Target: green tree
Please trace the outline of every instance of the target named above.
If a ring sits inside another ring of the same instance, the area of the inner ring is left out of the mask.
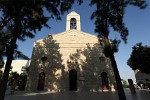
[[[143,73],[150,74],[150,62],[149,64],[150,58],[150,46],[143,46],[142,43],[138,43],[132,47],[132,52],[129,59],[128,58],[127,64],[134,70],[138,69],[139,70]]]
[[[24,41],[26,36],[27,37],[33,38],[35,33],[37,33],[37,31],[40,31],[43,26],[50,28],[49,27],[47,24],[48,20],[54,18],[58,20],[62,19],[61,18],[61,14],[65,13],[64,12],[69,10],[73,4],[75,0],[1,0],[0,3],[0,11],[2,14],[2,16],[0,22],[0,30],[2,30],[7,27],[10,31],[12,35],[12,38],[10,39],[10,43],[7,48],[6,50],[7,56],[7,61],[5,67],[4,73],[2,79],[2,81],[0,85],[0,100],[4,100],[5,94],[6,86],[8,79],[9,73],[11,66],[12,61],[15,48],[17,47],[16,43],[17,39]],[[80,4],[82,0],[78,0],[79,5]],[[47,11],[49,13],[47,17],[46,14]]]
[[[18,74],[15,70],[15,72],[11,71],[9,75],[8,84],[11,85],[13,84],[13,80],[16,80],[18,83],[19,77],[19,72]]]
[[[105,51],[104,51],[106,56],[110,58],[113,68],[115,76],[117,87],[119,98],[119,100],[126,100],[125,94],[122,85],[121,80],[115,59],[114,54],[114,50],[113,52],[111,44],[108,38],[109,34],[109,31],[110,27],[114,29],[114,31],[116,31],[118,32],[125,43],[127,42],[128,30],[128,29],[125,25],[123,21],[123,19],[125,12],[125,8],[129,5],[133,5],[141,8],[142,9],[146,7],[146,1],[144,0],[91,0],[91,6],[94,5],[96,6],[96,10],[92,13],[91,18],[95,20],[95,33],[96,31],[99,35],[97,36],[103,38],[103,42],[105,43]],[[100,41],[101,43],[101,39],[99,39]]]
[[[0,61],[3,62],[3,58],[6,54],[5,51],[8,44],[11,36],[10,35],[9,31],[1,30],[0,33]]]
[[[0,34],[0,61],[3,62],[4,62],[3,59],[3,57],[7,57],[7,51],[6,53],[7,48],[10,44],[10,41],[13,36],[12,35],[9,30],[3,30],[5,31],[1,31]],[[17,45],[14,51],[14,58],[13,59],[17,58],[28,59],[30,59],[22,53],[22,52],[17,50],[17,46],[18,47]]]
[[[25,90],[25,88],[27,80],[27,74],[23,73],[22,72],[19,76],[18,85],[18,89],[21,90]]]
[[[122,84],[124,88],[129,88],[129,86],[126,80],[122,79],[121,80]]]

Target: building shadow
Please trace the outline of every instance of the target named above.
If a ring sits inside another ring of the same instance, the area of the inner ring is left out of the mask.
[[[27,91],[46,90],[44,91],[60,91],[62,75],[62,70],[64,67],[64,65],[62,63],[62,58],[61,60],[62,55],[59,50],[60,49],[59,45],[60,44],[55,42],[57,41],[52,39],[54,38],[50,35],[48,37],[35,42],[32,55],[31,63],[29,69],[28,78],[26,88]]]
[[[81,49],[77,49],[76,53],[70,55],[70,56],[67,62],[69,70],[74,69],[77,71],[78,77],[77,75],[78,83],[77,81],[78,89],[78,90],[82,91],[83,90],[94,92],[103,91],[112,91],[116,88],[115,83],[114,75],[111,64],[109,58],[108,58],[104,55],[102,46],[98,45],[99,44],[94,44],[94,46],[89,46],[91,45],[87,44],[87,48]]]

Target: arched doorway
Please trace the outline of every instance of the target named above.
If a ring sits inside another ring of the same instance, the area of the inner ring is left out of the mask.
[[[102,72],[101,74],[102,86],[102,90],[109,90],[109,84],[108,77],[106,72]]]
[[[69,75],[69,90],[72,91],[76,91],[77,89],[77,71],[75,69],[71,69],[73,70],[70,70]]]
[[[42,71],[39,75],[38,85],[37,90],[44,90],[45,77],[45,73],[43,72]]]

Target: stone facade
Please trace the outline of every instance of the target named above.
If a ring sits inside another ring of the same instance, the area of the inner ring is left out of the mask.
[[[48,35],[46,38],[35,41],[34,44],[31,62],[29,69],[29,74],[27,82],[26,89],[28,91],[42,90],[51,91],[67,91],[71,90],[76,91],[96,91],[107,90],[114,91],[116,87],[113,70],[110,61],[103,53],[103,43],[99,43],[97,36],[86,33],[81,31],[80,20],[80,15],[73,11],[71,13],[67,15],[66,27],[66,31],[64,32],[52,35]],[[73,23],[70,21],[73,20]]]

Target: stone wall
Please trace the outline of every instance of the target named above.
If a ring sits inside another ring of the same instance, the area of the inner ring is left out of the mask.
[[[32,56],[31,63],[29,69],[29,75],[27,83],[26,90],[30,91],[34,91],[37,90],[38,82],[40,73],[43,72],[45,73],[45,77],[44,90],[49,91],[68,91],[69,89],[69,71],[73,69],[77,70],[77,90],[82,91],[82,90],[93,91],[97,91],[101,90],[101,74],[102,72],[106,72],[108,76],[109,85],[111,91],[114,91],[114,88],[116,88],[114,76],[114,74],[111,67],[112,67],[109,59],[104,56],[103,51],[103,46],[99,45],[97,37],[93,35],[81,31],[75,30],[70,30],[54,35],[50,35],[46,38],[35,41]],[[46,61],[42,61],[42,57],[46,57],[47,59]]]

